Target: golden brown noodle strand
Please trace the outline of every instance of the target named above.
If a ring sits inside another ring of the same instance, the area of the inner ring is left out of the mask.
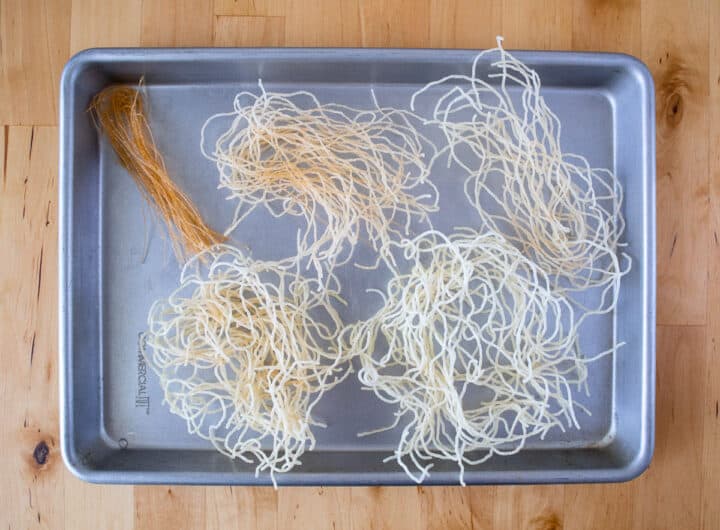
[[[208,227],[191,201],[177,186],[168,175],[163,159],[156,147],[145,115],[143,100],[140,89],[124,86],[109,86],[95,96],[89,108],[98,123],[110,142],[120,162],[129,172],[147,201],[154,206],[166,225],[176,257],[181,263],[188,256],[201,252],[214,244],[222,242],[225,238]]]
[[[332,287],[320,291],[313,281],[301,278],[269,263],[252,260],[233,247],[218,245],[190,259],[183,269],[179,288],[166,299],[158,300],[149,311],[145,354],[152,369],[158,377],[171,412],[185,419],[189,432],[211,442],[216,449],[227,456],[256,464],[256,474],[268,470],[275,484],[275,474],[289,471],[299,464],[303,453],[316,445],[313,427],[322,426],[311,414],[321,396],[348,376],[347,362],[333,349],[341,323],[329,300],[339,297]]]

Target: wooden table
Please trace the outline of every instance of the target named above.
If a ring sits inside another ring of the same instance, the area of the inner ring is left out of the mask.
[[[0,0],[0,165],[0,367],[0,407],[3,424],[0,433],[0,528],[137,528],[383,528],[569,528],[720,528],[720,351],[720,158],[720,1],[598,0],[571,3],[560,0],[491,2],[468,0],[214,0],[120,0]],[[507,48],[623,51],[643,58],[654,74],[657,95],[658,213],[657,443],[653,463],[643,477],[626,484],[519,487],[457,487],[257,489],[233,487],[116,487],[85,485],[63,467],[58,445],[57,364],[57,166],[58,78],[70,54],[92,46],[292,46],[493,47],[495,34],[504,34]]]

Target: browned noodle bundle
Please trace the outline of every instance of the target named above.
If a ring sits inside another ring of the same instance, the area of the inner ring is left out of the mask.
[[[180,263],[189,256],[200,252],[217,243],[224,241],[224,237],[210,228],[203,220],[198,211],[189,198],[172,180],[168,174],[164,161],[156,146],[145,115],[143,98],[140,89],[128,86],[114,85],[104,89],[95,96],[89,108],[98,123],[110,142],[120,162],[132,176],[147,201],[154,206],[166,225],[175,255]]]

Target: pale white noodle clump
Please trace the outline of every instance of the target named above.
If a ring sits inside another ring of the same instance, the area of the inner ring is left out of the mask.
[[[541,84],[539,74],[503,49],[498,37],[498,48],[482,52],[475,58],[470,75],[451,75],[431,83],[413,95],[411,107],[415,106],[420,98],[430,98],[431,117],[426,121],[442,128],[447,144],[436,156],[449,155],[448,163],[455,163],[467,176],[465,189],[467,197],[490,229],[501,233],[548,274],[554,289],[569,293],[599,286],[601,294],[599,302],[590,310],[604,312],[614,308],[618,280],[630,267],[630,258],[623,254],[624,265],[618,257],[618,245],[625,225],[621,209],[623,193],[616,175],[609,170],[592,168],[585,157],[561,151],[561,123],[540,94]],[[493,61],[488,67],[482,67],[485,60]]]
[[[301,455],[316,445],[312,427],[322,425],[312,418],[312,409],[323,394],[347,376],[347,365],[329,348],[336,341],[340,320],[328,301],[337,295],[332,289],[320,295],[314,282],[288,274],[273,264],[253,261],[232,246],[218,245],[194,257],[183,269],[179,288],[166,299],[158,300],[149,311],[146,355],[159,380],[170,411],[186,420],[189,432],[209,441],[224,455],[257,465],[256,473],[269,470],[274,483],[276,473],[288,471],[300,463]]]
[[[358,379],[383,401],[397,407],[395,423],[374,433],[401,425],[402,429],[393,459],[419,484],[429,473],[432,458],[458,462],[462,474],[465,465],[482,463],[494,454],[508,455],[520,451],[529,437],[544,436],[552,428],[579,427],[574,410],[585,408],[574,402],[571,387],[585,385],[588,360],[578,354],[576,326],[572,305],[561,295],[550,291],[546,274],[498,234],[462,229],[450,236],[432,230],[396,246],[402,257],[386,252],[385,257],[393,275],[382,297],[385,305],[369,320],[349,327],[342,335],[343,347],[358,354],[361,366]]]
[[[288,259],[292,264],[305,257],[316,270],[319,277],[348,261],[363,232],[363,241],[376,250],[407,233],[413,219],[427,221],[428,213],[437,210],[437,191],[427,179],[430,170],[424,158],[434,156],[434,147],[416,128],[417,117],[409,112],[391,108],[380,108],[376,102],[373,110],[361,110],[338,104],[321,104],[313,94],[304,91],[281,93],[266,92],[260,82],[260,95],[244,91],[235,97],[233,112],[218,114],[209,118],[202,129],[201,147],[206,157],[215,162],[220,174],[220,185],[237,203],[234,219],[226,233],[232,232],[257,206],[265,207],[273,216],[303,216],[307,228],[298,234],[297,255]],[[229,119],[231,123],[228,129],[217,137],[211,150],[205,147],[209,127],[219,120],[223,122]]]

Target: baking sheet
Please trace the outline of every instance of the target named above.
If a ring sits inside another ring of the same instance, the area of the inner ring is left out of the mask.
[[[162,406],[162,390],[139,354],[138,343],[151,302],[176,288],[180,271],[162,229],[105,140],[99,137],[85,110],[92,95],[109,83],[134,82],[145,75],[151,127],[169,170],[212,226],[223,229],[232,219],[233,206],[218,189],[215,165],[201,157],[199,147],[199,128],[212,113],[230,111],[235,94],[242,90],[256,91],[259,77],[269,91],[310,90],[322,101],[371,108],[370,87],[382,105],[406,107],[411,94],[427,82],[454,73],[467,72],[477,52],[428,50],[310,50],[244,49],[114,50],[85,51],[68,62],[61,84],[61,259],[60,327],[62,448],[67,465],[83,479],[100,482],[159,482],[249,484],[270,484],[269,474],[254,475],[254,467],[219,455],[208,443],[187,433],[185,422]],[[611,54],[518,52],[517,57],[538,71],[543,82],[543,96],[563,123],[562,149],[584,155],[593,166],[614,168],[625,190],[626,250],[633,258],[633,270],[624,277],[616,313],[594,318],[582,327],[581,344],[589,354],[607,349],[614,341],[626,343],[615,356],[602,358],[590,367],[589,396],[577,395],[593,416],[578,415],[582,430],[552,431],[544,440],[532,439],[521,453],[508,457],[495,456],[483,465],[465,469],[467,484],[627,480],[646,468],[652,453],[654,403],[655,235],[654,192],[654,116],[651,78],[643,65],[630,57]],[[395,463],[381,463],[394,450],[398,430],[358,439],[356,433],[391,423],[392,411],[351,377],[320,401],[314,415],[329,426],[318,430],[316,450],[304,456],[301,468],[276,477],[279,484],[403,484],[411,481]],[[278,258],[293,246],[299,219],[275,219],[258,210],[233,235],[233,242],[259,259]],[[432,174],[441,194],[440,211],[431,218],[436,228],[447,231],[456,226],[479,226],[479,218],[463,195],[463,175],[438,163]],[[347,266],[337,271],[349,306],[341,312],[346,323],[368,317],[380,306],[378,297],[364,292],[367,287],[384,288],[387,278],[383,271],[369,272]],[[425,484],[458,483],[457,466],[451,462],[437,462]],[[357,261],[373,261],[370,250],[358,246]]]

